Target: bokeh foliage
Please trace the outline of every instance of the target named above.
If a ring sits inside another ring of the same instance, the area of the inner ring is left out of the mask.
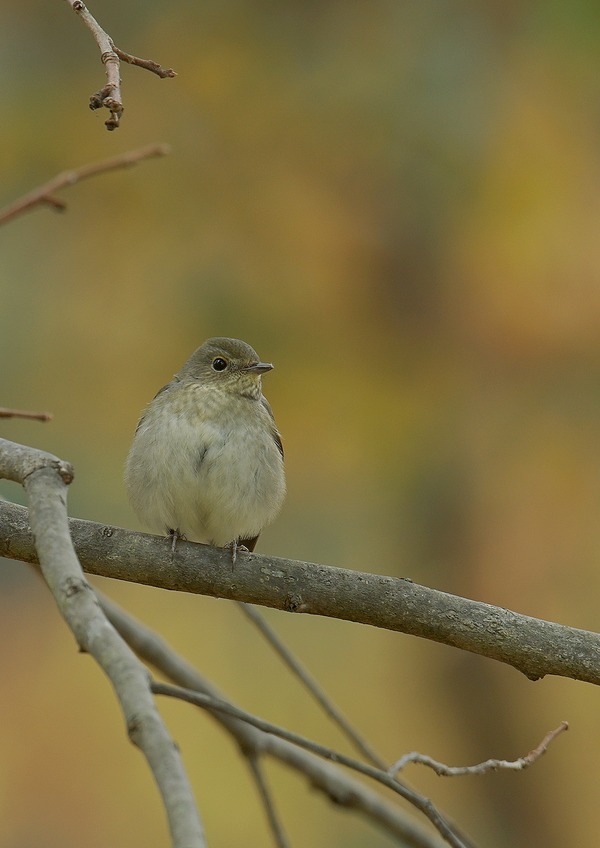
[[[178,79],[161,81],[138,69],[123,67],[125,111],[121,129],[109,135],[86,101],[104,80],[96,46],[65,4],[36,1],[0,9],[0,70],[4,81],[0,200],[6,203],[56,172],[155,141],[173,145],[172,156],[76,186],[65,194],[67,213],[38,210],[0,230],[2,405],[53,410],[52,425],[3,421],[3,436],[51,450],[75,464],[77,476],[69,497],[73,515],[135,527],[120,471],[141,408],[206,336],[241,336],[277,366],[264,383],[285,439],[290,494],[280,521],[261,538],[262,551],[403,576],[540,617],[597,630],[600,481],[600,58],[600,9],[593,3],[356,2],[97,3],[92,10],[122,48],[176,68]],[[513,670],[439,646],[343,624],[271,614],[275,624],[389,759],[414,748],[456,764],[523,754],[560,720],[569,719],[573,729],[528,773],[444,782],[414,771],[410,777],[488,847],[597,845],[597,694],[591,687],[559,680],[528,683]],[[78,655],[37,579],[18,565],[3,568],[0,624],[6,698],[0,700],[0,848],[166,844],[166,831],[155,790],[139,756],[128,745],[112,695],[89,660]],[[105,584],[105,589],[154,626],[248,708],[313,735],[342,744],[228,603]],[[187,706],[164,705],[194,779],[212,845],[267,844],[268,836],[249,781],[231,746]],[[295,845],[385,846],[390,840],[305,793],[300,782],[276,768],[271,772]]]

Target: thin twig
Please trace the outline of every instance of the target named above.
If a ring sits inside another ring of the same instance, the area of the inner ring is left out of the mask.
[[[503,770],[521,771],[531,765],[545,753],[554,739],[569,728],[568,722],[563,721],[558,727],[547,733],[539,745],[524,756],[514,761],[495,759],[489,759],[481,763],[472,766],[458,767],[452,767],[417,752],[407,754],[400,758],[388,771],[390,775],[395,775],[409,763],[418,763],[430,767],[440,776],[460,776],[486,773],[490,771]]]
[[[158,63],[152,60],[149,60],[134,56],[120,49],[113,42],[113,48],[120,60],[135,66],[141,67],[155,74],[161,78],[174,78],[178,74],[171,68],[164,68]]]
[[[377,767],[383,770],[387,769],[387,763],[371,747],[354,728],[346,717],[336,706],[311,674],[283,642],[256,608],[249,604],[240,601],[238,605],[242,611],[256,626],[292,672],[312,695],[326,713],[338,726],[359,752],[369,761]]]
[[[289,843],[276,813],[272,797],[259,759],[257,755],[253,753],[247,757],[247,761],[253,776],[266,813],[270,828],[272,832],[275,845],[279,848],[288,848]]]
[[[46,422],[51,421],[53,417],[52,413],[46,412],[36,412],[21,410],[0,407],[0,418],[18,418],[41,421],[42,422]]]
[[[100,50],[102,61],[106,69],[107,83],[97,92],[91,96],[89,106],[93,110],[105,107],[110,111],[109,118],[105,121],[105,125],[110,132],[118,127],[124,110],[121,93],[120,66],[120,59],[129,63],[149,70],[162,78],[173,77],[177,75],[171,68],[163,69],[158,63],[133,56],[117,48],[108,34],[100,25],[81,0],[66,0],[72,9],[81,19],[92,34]]]
[[[152,693],[180,699],[205,709],[216,710],[246,722],[263,731],[277,736],[319,756],[344,766],[368,777],[397,793],[425,815],[452,848],[465,848],[465,843],[454,828],[429,799],[416,792],[385,771],[368,765],[309,739],[251,714],[229,703],[205,694],[196,692],[185,688],[153,681],[151,685]]]
[[[105,172],[133,166],[146,159],[164,156],[170,152],[170,146],[163,144],[155,144],[135,150],[126,152],[99,162],[84,165],[79,168],[62,172],[43,185],[34,189],[8,206],[0,212],[0,225],[37,206],[47,204],[60,211],[65,211],[66,203],[54,196],[55,192],[81,181]]]

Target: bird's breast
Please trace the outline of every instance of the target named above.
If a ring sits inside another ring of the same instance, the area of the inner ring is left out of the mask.
[[[145,478],[143,488],[154,515],[158,512],[165,528],[173,527],[192,540],[225,544],[240,536],[248,538],[258,533],[279,511],[285,492],[283,462],[275,440],[271,418],[260,402],[248,398],[225,395],[196,385],[175,387],[158,396],[148,409],[137,433],[129,465],[135,468],[143,467]],[[136,453],[145,458],[141,464],[136,461]]]

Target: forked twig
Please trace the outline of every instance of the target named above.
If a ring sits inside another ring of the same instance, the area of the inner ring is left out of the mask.
[[[105,85],[90,97],[90,108],[94,110],[105,107],[109,110],[110,116],[105,122],[106,128],[111,131],[119,127],[121,117],[124,110],[121,92],[120,67],[120,60],[147,69],[162,78],[171,78],[176,76],[176,72],[172,68],[165,69],[156,62],[139,58],[125,52],[116,47],[111,38],[96,20],[81,0],[67,0],[72,9],[80,18],[92,34],[101,52],[101,60],[105,66],[107,81]]]

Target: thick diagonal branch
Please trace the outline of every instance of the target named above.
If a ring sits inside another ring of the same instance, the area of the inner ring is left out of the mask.
[[[74,475],[69,464],[41,451],[0,440],[0,476],[22,484],[28,495],[30,506],[29,517],[38,561],[44,577],[64,618],[82,650],[92,655],[110,679],[122,708],[130,739],[145,755],[160,790],[168,817],[174,848],[204,848],[205,842],[193,795],[177,748],[170,736],[156,708],[150,689],[147,671],[105,616],[91,587],[84,576],[71,542],[66,507],[67,487]]]

